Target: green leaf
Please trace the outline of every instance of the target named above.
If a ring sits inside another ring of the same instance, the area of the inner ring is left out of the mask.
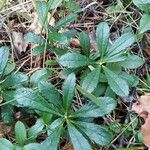
[[[95,96],[92,94],[88,92],[82,88],[78,85],[76,87],[81,94],[89,99],[99,107],[104,107],[105,104],[101,101],[103,101],[103,98],[99,97],[101,98]]]
[[[99,83],[94,91],[92,92],[94,96],[95,95],[97,97],[98,97],[102,96],[105,92],[107,88],[107,84],[103,83]]]
[[[24,124],[22,122],[18,121],[15,125],[15,130],[16,140],[19,145],[22,146],[24,145],[27,137],[26,129]]]
[[[7,76],[8,75],[15,69],[16,65],[17,64],[13,63],[8,62],[6,66],[3,74],[5,75],[3,76]]]
[[[38,56],[43,53],[44,53],[45,47],[45,45],[39,45],[35,47],[32,49],[32,55],[34,56]]]
[[[64,83],[63,86],[63,105],[65,109],[66,112],[69,110],[74,96],[75,84],[76,84],[75,81],[76,81],[75,74],[73,73],[71,73],[67,78]]]
[[[128,96],[129,92],[129,88],[127,82],[125,81],[120,77],[118,77],[120,76],[116,74],[107,68],[105,67],[103,67],[104,71],[108,81],[108,83],[110,86],[110,87],[117,95],[121,96],[125,97],[123,96]]]
[[[94,62],[85,56],[77,53],[68,53],[60,57],[59,62],[60,64],[66,67],[71,68],[76,68],[86,66],[93,64],[94,64]]]
[[[5,7],[7,0],[1,0],[0,3],[0,11]]]
[[[37,150],[39,148],[40,144],[38,143],[32,143],[28,144],[23,147],[23,150]]]
[[[4,138],[0,138],[0,150],[14,150],[14,147],[12,143],[6,139]]]
[[[83,53],[88,57],[89,57],[90,53],[90,39],[87,33],[83,32],[82,31],[79,35],[80,44],[82,48]]]
[[[150,1],[148,0],[133,0],[133,2],[138,8],[147,13],[150,13]]]
[[[109,27],[107,23],[105,22],[103,22],[99,24],[96,30],[96,38],[98,45],[99,52],[101,57],[103,57],[105,54],[108,47],[109,42],[109,38],[110,34],[109,35],[110,30],[109,32]]]
[[[22,150],[23,148],[23,147],[16,144],[14,144],[14,149],[17,150]]]
[[[53,33],[49,33],[48,37],[49,35],[49,40],[57,42],[60,44],[66,45],[67,43],[68,45],[68,39],[64,34],[56,32],[51,32]]]
[[[5,67],[6,67],[9,55],[9,49],[10,48],[6,47],[2,46],[4,47],[0,47],[0,76],[4,71]]]
[[[58,66],[59,65],[57,61],[55,60],[47,60],[45,63],[46,65],[51,66]]]
[[[31,78],[30,76],[30,81],[33,86],[37,86],[40,81],[45,81],[49,78],[48,77],[52,75],[54,73],[50,70],[45,68],[38,70],[32,74]]]
[[[49,0],[48,3],[48,7],[51,11],[51,9],[56,9],[62,2],[62,0]]]
[[[119,13],[124,10],[122,9],[124,8],[122,3],[121,0],[117,0],[117,4],[108,6],[106,9],[106,11],[108,14],[112,14]],[[123,2],[124,2],[124,1],[123,0]]]
[[[53,107],[53,105],[49,104],[45,99],[36,92],[31,89],[27,88],[20,88],[13,92],[13,95],[10,95],[12,99],[13,96],[13,100],[16,101],[19,107],[28,107],[33,109],[38,110],[45,112],[51,113],[54,114],[58,114]]]
[[[43,27],[47,22],[48,12],[49,7],[48,9],[48,3],[44,1],[36,1],[35,4],[37,12],[39,19],[40,22]]]
[[[25,33],[24,39],[29,42],[31,42],[37,44],[43,45],[45,42],[44,38],[39,35],[37,35],[31,32],[30,32],[26,34]]]
[[[128,83],[130,87],[136,87],[137,86],[139,82],[139,78],[135,75],[126,73],[127,72],[122,72],[118,75],[120,75],[120,77]]]
[[[72,22],[76,19],[78,15],[76,14],[71,14],[67,16],[60,20],[55,24],[54,28],[57,29],[57,30],[66,26]]]
[[[82,134],[82,133],[78,131],[78,130],[72,123],[68,121],[68,123],[67,121],[69,135],[71,139],[71,141],[73,145],[74,150],[92,150],[91,146],[90,145],[86,139]]]
[[[8,76],[2,84],[2,88],[4,89],[9,88],[11,87],[16,88],[28,82],[28,76],[20,72],[16,73],[17,74],[14,73]]]
[[[35,140],[37,137],[42,131],[45,125],[44,124],[43,120],[39,118],[36,122],[35,125],[28,129],[28,137],[30,141],[33,140]]]
[[[123,61],[119,63],[122,67],[132,69],[137,68],[144,64],[144,60],[140,57],[136,55],[130,55],[127,57],[128,58]]]
[[[97,68],[93,70],[93,71],[88,74],[87,75],[84,79],[82,83],[82,88],[83,88],[90,93],[94,91],[94,90],[97,86],[99,82],[100,72],[100,67]]]
[[[74,0],[70,0],[66,2],[65,7],[67,7],[70,11],[75,12],[79,12],[81,9],[80,5]]]
[[[109,144],[110,144],[110,143],[112,140],[112,134],[105,128],[100,126],[93,123],[84,122],[80,121],[77,121],[75,122],[78,127],[90,138],[90,140],[97,144],[102,145],[100,146],[105,146]]]
[[[41,81],[41,83],[40,81],[38,85],[39,91],[40,91],[42,96],[50,103],[54,105],[54,106],[60,108],[58,109],[62,108],[62,100],[59,93],[56,89],[55,86],[50,83],[49,83],[46,81]]]
[[[8,104],[9,105],[3,105],[1,108],[1,116],[2,120],[5,124],[9,124],[13,123],[13,116],[14,114],[13,109],[14,107],[13,106]]]
[[[56,120],[48,127],[49,134],[47,139],[46,137],[46,140],[42,142],[39,148],[41,150],[57,150],[57,149],[60,139],[61,134],[63,130],[63,122],[62,118],[60,118]]]
[[[109,52],[105,55],[108,57],[108,56],[112,56],[117,54],[121,52],[130,46],[135,42],[136,42],[137,39],[135,35],[131,33],[126,33],[124,34],[115,41],[112,45],[108,51]]]
[[[144,14],[141,19],[140,22],[140,31],[138,32],[143,33],[147,31],[150,30],[150,14]]]
[[[116,95],[112,89],[111,90],[110,86],[108,86],[105,92],[105,96],[108,97],[110,97],[116,99]]]
[[[106,66],[108,69],[113,70],[114,73],[119,74],[122,70],[122,68],[119,63],[108,63]]]
[[[105,56],[104,58],[104,62],[111,63],[123,61],[127,58],[127,55],[123,53],[119,53],[117,54],[116,54],[112,56]]]
[[[113,109],[114,110],[117,104],[116,100],[113,99],[109,97],[99,97],[98,99],[100,104],[102,105],[100,106],[98,106],[91,102],[85,105],[75,112],[72,113],[72,116],[75,117],[88,118],[93,117],[93,118],[97,117],[101,117],[105,115],[110,113]]]

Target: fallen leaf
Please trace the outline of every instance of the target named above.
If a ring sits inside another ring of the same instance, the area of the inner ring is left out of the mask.
[[[132,111],[136,112],[138,115],[144,119],[144,123],[141,127],[141,132],[143,136],[143,142],[149,149],[150,150],[150,94],[148,93],[146,94],[142,96],[141,96],[137,102],[133,104],[132,109]]]
[[[39,21],[38,15],[35,13],[31,14],[33,15],[33,19],[32,23],[29,27],[28,30],[36,34],[40,34],[41,32],[42,27]],[[54,26],[55,22],[55,20],[53,16],[52,18],[50,13],[48,13],[48,18],[49,22],[47,23],[51,26]]]
[[[73,150],[72,144],[69,142],[67,142],[62,149],[63,150]]]
[[[80,48],[80,41],[76,38],[71,38],[70,43],[70,45],[74,48]]]
[[[5,135],[9,134],[12,128],[11,126],[6,125],[2,122],[0,122],[0,138],[4,137]]]
[[[96,50],[98,47],[96,40],[96,36],[95,32],[90,32],[89,34],[91,46],[91,48],[93,51],[97,51]]]
[[[90,32],[89,34],[91,46],[91,51],[96,51],[96,50],[98,47],[96,40],[96,36],[94,32]],[[79,39],[75,38],[71,38],[70,43],[71,46],[75,48],[80,48],[80,43]]]
[[[12,38],[15,49],[18,54],[21,54],[22,52],[26,52],[28,44],[29,43],[25,41],[24,38],[23,33],[14,31],[12,31],[11,35],[12,33]]]

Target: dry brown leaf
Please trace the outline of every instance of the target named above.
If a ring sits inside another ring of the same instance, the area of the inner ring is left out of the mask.
[[[12,128],[13,127],[3,124],[5,123],[0,122],[0,138],[5,136],[6,134],[10,133],[10,132]]]
[[[80,41],[76,38],[71,38],[70,41],[70,45],[74,48],[80,48]]]
[[[94,32],[90,32],[89,35],[90,39],[91,49],[92,51],[96,51],[96,50],[98,47],[96,40],[96,36]],[[70,43],[71,46],[75,48],[80,48],[80,43],[79,39],[75,38],[71,38]]]
[[[143,118],[145,122],[141,127],[141,132],[143,135],[143,142],[149,149],[150,150],[150,94],[148,94],[150,93],[146,94],[140,97],[138,101],[137,102],[133,104],[132,109],[132,111],[136,112],[139,116]]]
[[[67,142],[62,149],[65,150],[73,150],[72,144],[69,142]]]
[[[149,56],[150,56],[150,47],[148,46],[144,48],[145,53]]]
[[[14,31],[12,31],[11,35],[12,33],[12,38],[15,49],[18,54],[22,54],[21,53],[26,51],[27,50],[28,42],[27,43],[24,39],[23,33]]]
[[[39,21],[38,15],[35,13],[33,13],[34,18],[31,25],[29,26],[28,30],[36,34],[40,34],[41,33],[41,29],[42,27]],[[53,16],[52,18],[49,12],[48,15],[49,25],[54,26],[55,22],[55,20]]]

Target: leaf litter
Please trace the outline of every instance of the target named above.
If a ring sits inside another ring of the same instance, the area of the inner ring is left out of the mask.
[[[143,136],[143,142],[149,149],[150,150],[150,93],[146,93],[146,94],[140,97],[137,102],[133,104],[132,109],[132,111],[136,112],[140,117],[144,119],[144,123],[141,127],[141,132]]]

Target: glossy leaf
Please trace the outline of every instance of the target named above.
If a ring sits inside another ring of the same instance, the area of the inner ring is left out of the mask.
[[[123,61],[127,58],[127,55],[123,53],[124,54],[121,53],[117,53],[119,54],[116,54],[112,56],[105,56],[104,58],[104,62],[109,63],[113,63]]]
[[[44,68],[45,69],[41,69],[34,72],[30,78],[30,81],[33,86],[37,86],[40,81],[46,81],[51,74],[52,76],[53,72],[51,70]]]
[[[76,68],[80,67],[87,66],[94,63],[94,62],[85,56],[77,53],[68,53],[60,57],[59,62],[60,64],[66,67],[71,68]]]
[[[133,2],[138,8],[147,13],[150,13],[150,1],[148,0],[133,0]]]
[[[67,123],[68,127],[69,137],[70,135],[71,140],[74,150],[92,150],[92,149],[86,138],[83,136],[81,132],[79,132],[79,131],[72,123],[68,121]]]
[[[60,44],[66,45],[67,43],[68,45],[68,39],[64,34],[56,32],[51,32],[53,33],[49,33],[49,40],[57,42]]]
[[[143,65],[144,64],[144,60],[140,57],[136,55],[130,55],[127,57],[128,58],[123,61],[119,63],[122,67],[132,69],[137,68]]]
[[[8,62],[3,73],[5,77],[6,76],[10,74],[11,73],[13,73],[11,72],[15,69],[16,65],[17,64]]]
[[[15,125],[15,130],[16,140],[19,145],[22,146],[24,145],[27,137],[26,129],[24,124],[22,122],[18,121]]]
[[[83,32],[82,31],[79,35],[80,44],[82,48],[83,53],[88,57],[89,57],[90,53],[90,46],[91,48],[90,43],[90,39],[87,33]]]
[[[28,82],[28,76],[20,72],[19,72],[15,74],[13,73],[7,77],[3,83],[2,84],[2,88],[6,89],[7,88],[11,87],[15,88],[20,86]]]
[[[39,148],[40,144],[38,143],[31,143],[26,145],[25,145],[22,150],[37,150]]]
[[[42,131],[45,125],[44,124],[43,120],[42,119],[38,119],[35,124],[36,125],[34,125],[30,128],[28,130],[28,138],[31,140],[33,140],[37,138],[37,137]]]
[[[14,150],[14,147],[12,143],[6,139],[2,138],[0,138],[0,150]]]
[[[128,96],[129,92],[129,88],[127,82],[123,80],[120,76],[116,74],[112,71],[105,67],[103,67],[104,71],[108,81],[108,83],[110,86],[110,87],[117,95],[121,96],[125,97],[123,96]]]
[[[94,91],[94,90],[97,86],[99,81],[100,73],[100,67],[97,68],[93,70],[93,71],[88,74],[87,75],[84,79],[82,83],[82,88],[83,88],[90,93]]]
[[[135,75],[126,73],[127,72],[121,72],[119,75],[120,77],[128,83],[130,87],[136,87],[137,86],[139,82],[139,78]]]
[[[10,48],[6,47],[2,46],[4,47],[0,47],[0,76],[4,71],[5,67],[6,67],[9,55],[9,49]]]
[[[58,145],[60,140],[60,138],[63,128],[63,120],[60,118],[56,120],[49,126],[48,131],[49,129],[49,134],[45,141],[42,142],[39,148],[39,149],[44,150],[57,150]]]
[[[19,89],[18,89],[14,92],[12,96],[14,101],[16,101],[18,105],[18,106],[23,107],[28,107],[33,109],[38,110],[45,112],[48,112],[54,114],[52,113],[57,114],[58,114],[55,110],[51,104],[50,104],[42,97],[36,92],[31,89],[27,88],[21,88]]]
[[[98,45],[99,52],[101,57],[103,57],[105,55],[109,42],[109,35],[110,37],[109,31],[109,27],[107,23],[105,22],[103,22],[99,24],[96,30],[96,38]]]
[[[65,111],[68,111],[70,107],[74,96],[75,84],[75,79],[76,81],[75,74],[73,73],[69,75],[65,81],[63,85],[63,105],[65,109]]]
[[[130,46],[135,42],[136,42],[137,39],[135,35],[131,33],[125,33],[125,34],[118,38],[112,45],[108,51],[109,52],[105,55],[108,57],[108,56],[112,56],[117,54],[121,52]]]
[[[49,83],[46,81],[41,81],[40,83],[39,81],[38,87],[40,91],[42,96],[47,100],[48,100],[48,102],[52,104],[56,107],[58,107],[59,110],[61,106],[62,108],[62,100],[59,93],[56,89],[55,86],[50,83]]]
[[[35,2],[35,4],[37,12],[39,19],[40,22],[43,27],[45,25],[47,21],[48,11],[49,7],[48,9],[48,3],[44,1],[39,1],[39,0]]]
[[[140,31],[138,32],[143,33],[147,31],[150,30],[150,14],[144,14],[141,19],[140,22]]]
[[[71,114],[75,117],[87,118],[94,117],[92,118],[97,117],[101,117],[105,115],[110,113],[113,109],[114,110],[117,104],[116,100],[113,99],[109,97],[99,97],[98,99],[100,104],[102,105],[100,106],[98,106],[91,102],[85,105],[75,112],[74,112]]]
[[[39,35],[37,35],[31,32],[30,32],[26,34],[25,33],[24,39],[29,42],[31,42],[37,44],[43,45],[45,42],[45,40],[43,39],[44,38]]]
[[[100,126],[101,125],[97,125],[93,123],[84,122],[80,121],[77,121],[76,123],[79,128],[90,138],[90,140],[97,144],[102,145],[100,146],[105,146],[109,144],[110,144],[110,143],[112,140],[112,133],[111,135],[110,131],[106,130],[105,128]]]

